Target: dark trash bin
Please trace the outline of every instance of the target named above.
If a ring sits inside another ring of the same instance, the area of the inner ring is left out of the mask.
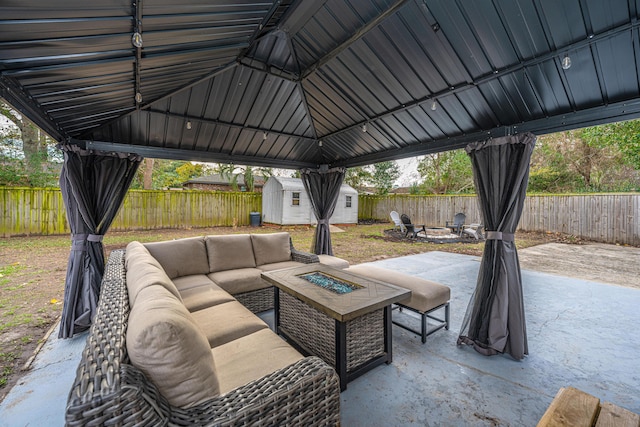
[[[260,212],[250,212],[250,224],[252,227],[256,227],[260,226],[261,222],[261,216]]]

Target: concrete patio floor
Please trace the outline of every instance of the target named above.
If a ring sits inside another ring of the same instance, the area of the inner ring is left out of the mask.
[[[393,328],[393,364],[381,366],[351,382],[341,396],[342,426],[535,426],[560,387],[572,386],[640,414],[640,342],[636,337],[640,319],[640,290],[569,277],[577,266],[567,268],[566,274],[552,274],[524,269],[522,273],[530,355],[522,361],[516,361],[507,356],[484,357],[468,347],[457,347],[455,343],[469,299],[475,287],[479,264],[479,257],[440,252],[429,253],[376,261],[376,265],[439,282],[451,287],[451,328],[434,333],[423,346],[418,337],[398,327]],[[81,335],[70,340],[58,340],[55,331],[47,341],[33,363],[31,371],[11,391],[0,406],[0,426],[55,426],[64,424],[64,409],[86,335]],[[640,274],[640,248],[625,249],[623,256],[633,255],[631,274],[627,280],[637,281]],[[272,314],[268,313],[262,317],[271,322]],[[584,266],[589,263],[589,258],[581,261]]]

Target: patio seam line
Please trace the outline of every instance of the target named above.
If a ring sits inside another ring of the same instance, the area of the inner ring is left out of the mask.
[[[61,316],[58,316],[56,321],[49,329],[44,336],[40,341],[29,358],[21,368],[20,371],[24,372],[28,372],[33,370],[33,364],[37,356],[40,352],[48,340],[50,336],[53,332],[60,324]]]

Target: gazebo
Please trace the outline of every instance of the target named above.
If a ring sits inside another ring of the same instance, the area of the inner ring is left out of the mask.
[[[0,4],[0,95],[59,142],[66,158],[61,179],[73,235],[61,334],[65,338],[89,327],[103,269],[102,241],[142,156],[300,169],[318,221],[315,253],[333,253],[328,226],[345,168],[466,147],[472,159],[488,237],[483,266],[460,341],[488,354],[505,351],[520,359],[527,354],[526,331],[508,329],[522,320],[519,267],[512,233],[520,213],[535,135],[640,117],[638,18],[637,3],[626,0],[562,1],[533,0],[455,1],[421,0],[354,0],[247,2],[209,2],[193,0],[178,2],[97,0],[93,2],[31,0]],[[491,302],[497,297],[516,299],[508,308]],[[505,325],[486,324],[498,312]],[[508,268],[500,274],[491,274],[501,262]],[[501,283],[484,289],[486,279]],[[505,337],[519,336],[515,343]]]

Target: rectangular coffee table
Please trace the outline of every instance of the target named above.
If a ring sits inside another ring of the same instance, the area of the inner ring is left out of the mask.
[[[277,333],[284,337],[301,352],[308,355],[316,355],[335,368],[340,378],[341,390],[345,390],[348,382],[379,365],[392,362],[391,304],[409,297],[410,291],[383,282],[349,273],[320,264],[308,264],[304,266],[262,273],[262,277],[275,286],[275,321]],[[312,282],[319,282],[325,286],[337,288],[338,293]]]

